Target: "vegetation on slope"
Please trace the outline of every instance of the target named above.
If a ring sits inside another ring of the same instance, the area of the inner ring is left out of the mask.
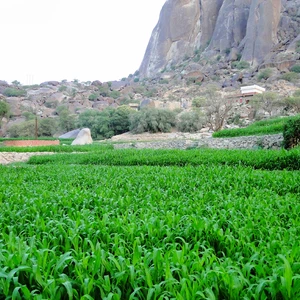
[[[255,122],[248,126],[244,128],[228,129],[226,129],[216,132],[213,133],[213,137],[217,138],[226,137],[237,137],[241,136],[260,135],[282,133],[285,125],[287,121],[299,118],[300,114],[296,116],[290,117],[286,117],[272,118]]]

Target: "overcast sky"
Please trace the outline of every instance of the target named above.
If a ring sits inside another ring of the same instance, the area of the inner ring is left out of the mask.
[[[24,84],[34,84],[49,80],[68,80],[79,79],[80,81],[97,80],[103,81],[118,80],[129,75],[139,68],[153,29],[157,23],[160,11],[166,0],[16,0],[0,0],[0,18],[1,34],[0,57],[0,80],[12,81],[17,80]]]

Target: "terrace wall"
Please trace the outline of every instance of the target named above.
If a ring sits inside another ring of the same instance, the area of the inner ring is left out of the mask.
[[[114,147],[116,149],[131,148],[144,149],[148,148],[153,149],[185,149],[193,147],[198,148],[205,148],[228,149],[257,149],[261,148],[266,149],[280,149],[282,145],[283,139],[282,134],[277,134],[273,135],[253,136],[247,136],[231,138],[205,138],[197,140],[173,140],[167,141],[145,142],[138,142],[119,144],[115,144]]]

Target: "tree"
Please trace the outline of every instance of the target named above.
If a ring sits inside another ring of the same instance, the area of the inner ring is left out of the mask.
[[[190,111],[188,112],[184,112],[178,115],[177,121],[176,124],[177,129],[182,132],[196,132],[202,128],[205,123],[205,119],[203,115],[198,111]]]
[[[268,112],[269,116],[272,116],[272,113],[275,107],[278,107],[280,104],[280,100],[278,94],[273,92],[265,92],[261,94],[257,94],[254,96],[253,97],[250,102],[251,106],[256,110],[261,109],[267,112]]]
[[[204,97],[206,100],[204,104],[204,110],[206,117],[206,121],[211,130],[218,131],[222,129],[230,111],[232,108],[232,103],[222,98],[221,94],[217,92],[217,87],[213,85],[209,85],[207,89],[204,94]]]
[[[66,132],[73,130],[76,128],[76,120],[75,116],[71,114],[67,106],[59,106],[56,110],[56,111],[58,114],[59,118],[58,125],[61,131]]]
[[[287,106],[287,108],[293,108],[296,113],[300,113],[300,90],[298,90],[294,92],[293,96],[288,97],[284,99],[284,102]]]
[[[78,119],[78,123],[79,127],[86,127],[90,129],[92,134],[92,137],[100,139],[112,137],[114,135],[123,133],[129,131],[129,118],[133,111],[133,110],[127,107],[122,106],[117,108],[107,108],[101,112],[93,110],[87,110],[80,114]]]
[[[9,106],[7,102],[0,100],[0,118],[2,118],[6,116],[8,116],[9,112]]]
[[[35,120],[30,120],[11,126],[8,130],[8,131],[11,137],[33,137],[35,134]],[[39,120],[38,136],[53,136],[55,133],[57,129],[57,123],[55,119],[51,118],[43,118]]]
[[[130,130],[134,133],[138,133],[149,132],[153,133],[160,132],[169,132],[176,122],[175,117],[175,113],[166,109],[146,108],[132,115],[131,114],[130,123]]]
[[[15,80],[11,82],[13,83],[12,84],[17,87],[20,86],[21,83],[19,81]]]

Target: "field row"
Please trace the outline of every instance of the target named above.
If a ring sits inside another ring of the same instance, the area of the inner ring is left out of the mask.
[[[153,150],[149,149],[145,150],[128,149],[112,150],[101,148],[101,151],[84,153],[58,154],[47,156],[31,157],[28,164],[78,164],[85,165],[89,164],[96,165],[109,165],[132,166],[138,165],[161,166],[183,166],[190,165],[194,166],[203,165],[226,165],[251,167],[255,169],[276,170],[300,170],[300,149],[296,149],[288,151],[284,150],[229,150],[203,149],[181,150]]]
[[[123,167],[119,166],[67,165],[61,166],[57,165],[17,165],[8,167],[0,166],[0,299],[84,299],[300,299],[300,250],[299,246],[300,224],[300,173],[285,171],[260,171],[249,168],[214,165],[176,167],[144,166]],[[125,152],[118,152],[126,162]]]

